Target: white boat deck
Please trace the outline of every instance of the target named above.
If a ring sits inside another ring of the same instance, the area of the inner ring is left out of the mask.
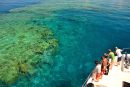
[[[95,86],[96,87],[122,87],[123,81],[129,82],[130,84],[130,69],[125,69],[122,73],[121,68],[120,66],[116,67],[118,66],[113,66],[112,70],[110,70],[108,75],[103,75],[102,79],[98,80],[100,81],[98,82],[93,81],[93,82]]]
[[[109,74],[107,75],[103,75],[102,78],[103,79],[101,79],[97,82],[93,80],[92,81],[92,76],[90,73],[91,76],[87,79],[86,80],[82,86],[83,87],[87,87],[85,86],[89,83],[93,83],[94,85],[94,87],[123,87],[123,83],[124,81],[130,83],[130,67],[129,65],[129,69],[124,68],[122,72],[121,67],[121,65],[125,65],[124,64],[122,61],[120,66],[113,66],[112,70],[109,70]],[[130,60],[130,54],[129,54],[127,56]],[[117,57],[115,57],[115,60],[118,60],[117,59]],[[125,55],[123,54],[124,59],[125,57]],[[117,62],[117,61],[114,61],[116,62]]]

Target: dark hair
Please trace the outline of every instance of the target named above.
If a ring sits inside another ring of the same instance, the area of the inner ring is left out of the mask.
[[[109,52],[113,52],[111,51],[113,50],[109,49],[108,48]]]
[[[106,53],[104,53],[104,57],[107,58],[108,56],[108,54]]]
[[[104,57],[105,56],[101,56],[102,61]]]
[[[99,64],[99,63],[96,59],[95,62],[96,65]]]
[[[92,83],[88,83],[86,87],[94,87],[94,84]]]

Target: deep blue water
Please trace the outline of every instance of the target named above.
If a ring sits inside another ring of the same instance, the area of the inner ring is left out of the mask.
[[[0,13],[8,13],[9,11],[10,10],[14,8],[16,8],[26,6],[31,4],[35,4],[39,2],[41,0],[3,0],[5,1],[1,0],[0,1]]]
[[[92,3],[93,5],[92,6],[88,6],[88,9],[84,8],[74,9],[76,8],[70,8],[58,10],[53,12],[51,15],[56,14],[54,19],[40,19],[40,21],[35,21],[40,25],[44,24],[52,29],[59,41],[59,51],[55,57],[53,66],[49,67],[47,68],[49,68],[48,72],[49,72],[48,76],[45,77],[41,74],[45,71],[39,71],[39,75],[38,73],[37,76],[31,78],[31,81],[25,83],[32,87],[80,87],[93,68],[94,66],[94,60],[100,60],[100,58],[104,52],[107,52],[107,49],[112,48],[112,49],[116,46],[120,47],[121,48],[130,47],[130,1],[128,0],[105,0],[107,1],[101,0],[94,0],[92,1],[87,1],[87,3]],[[18,82],[11,87],[16,87],[20,82],[22,80],[18,80],[20,81]],[[5,8],[5,11],[7,11],[6,7],[2,6],[2,12]],[[22,87],[26,87],[25,85],[21,86]]]

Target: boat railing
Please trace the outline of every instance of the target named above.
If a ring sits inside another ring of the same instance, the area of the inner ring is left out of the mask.
[[[130,50],[130,48],[123,48],[122,50],[124,51],[125,50]]]
[[[130,48],[123,48],[122,51],[123,56],[122,54],[121,68],[121,71],[124,71],[124,67],[125,68],[127,64],[126,63],[126,58],[129,62],[130,64]]]
[[[87,87],[88,81],[92,76],[92,75],[94,71],[95,67],[94,68],[89,75],[83,84],[82,87]]]

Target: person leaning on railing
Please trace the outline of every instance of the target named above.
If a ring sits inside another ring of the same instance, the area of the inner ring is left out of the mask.
[[[115,47],[116,53],[118,58],[117,59],[117,65],[121,65],[120,64],[122,56],[122,53],[120,53],[124,50],[122,50],[117,47]]]
[[[111,70],[115,62],[115,56],[114,51],[113,53],[111,49],[108,49],[109,53],[109,57],[111,58],[110,68]]]
[[[92,77],[94,81],[99,81],[99,80],[101,77],[101,64],[96,60],[95,62],[96,66],[93,72],[93,73]]]
[[[102,58],[101,63],[101,77],[103,75],[107,72],[108,60],[106,57],[107,56],[105,56],[100,57]]]

